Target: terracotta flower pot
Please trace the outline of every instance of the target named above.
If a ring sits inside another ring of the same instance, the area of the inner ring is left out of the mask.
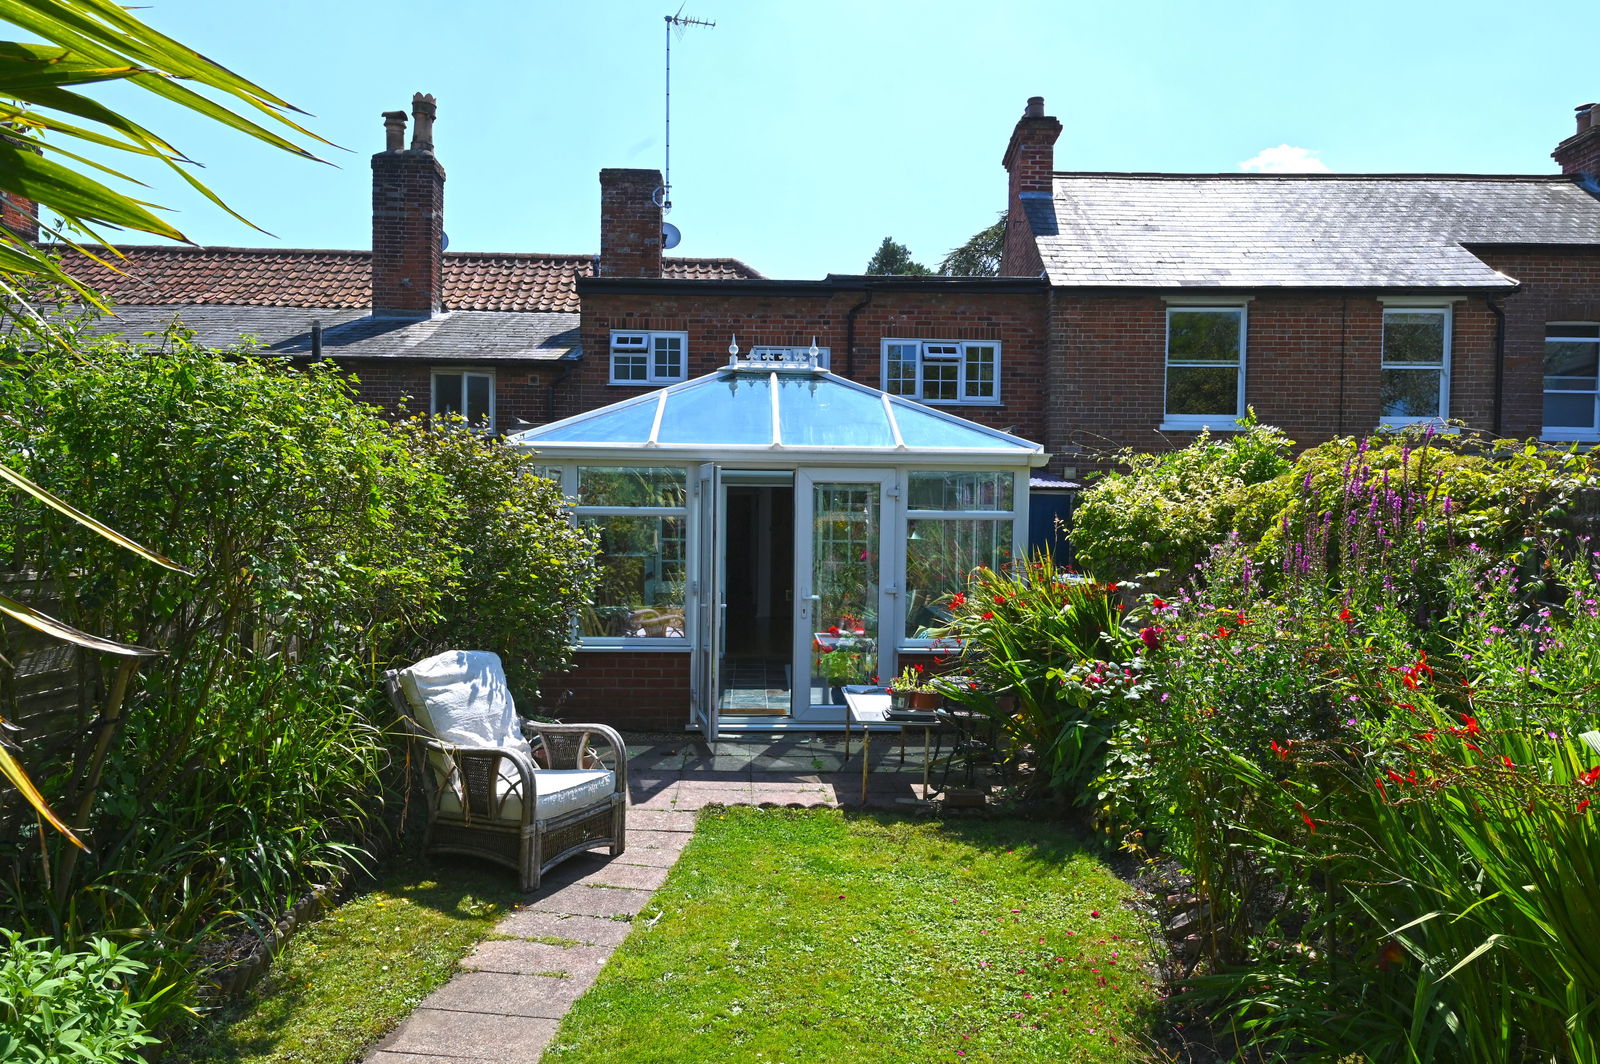
[[[911,708],[921,711],[930,711],[938,709],[942,701],[942,697],[937,691],[922,689],[911,692]]]

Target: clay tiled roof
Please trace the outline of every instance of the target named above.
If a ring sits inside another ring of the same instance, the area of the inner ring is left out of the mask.
[[[365,251],[131,246],[121,248],[120,275],[85,260],[72,272],[115,303],[137,305],[215,305],[362,309],[371,305],[371,254]],[[593,256],[463,252],[444,254],[444,310],[577,313],[576,278],[593,276]],[[762,276],[736,258],[667,258],[663,260],[664,277],[678,279],[754,279]]]

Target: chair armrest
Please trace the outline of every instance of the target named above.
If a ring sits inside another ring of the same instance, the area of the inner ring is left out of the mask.
[[[467,746],[452,744],[424,734],[415,736],[427,751],[441,754],[449,760],[452,772],[458,780],[464,808],[467,808],[466,795],[475,785],[498,812],[500,798],[497,781],[500,773],[500,760],[509,761],[515,768],[523,801],[521,821],[525,824],[533,820],[538,797],[536,769],[531,761],[519,752],[499,748]],[[482,772],[473,773],[475,766],[482,766]],[[450,786],[447,778],[440,785]]]
[[[549,762],[548,768],[575,769],[584,768],[583,753],[589,749],[591,738],[600,738],[611,747],[615,763],[612,767],[616,778],[617,793],[626,793],[627,749],[619,734],[608,726],[600,724],[552,724],[523,720],[522,725],[526,738],[541,740]]]

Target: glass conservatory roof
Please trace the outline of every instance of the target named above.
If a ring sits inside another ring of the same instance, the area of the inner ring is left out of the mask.
[[[1045,456],[1040,445],[845,379],[819,369],[754,363],[731,365],[710,374],[508,437],[509,442],[545,452],[650,449],[698,452],[823,452],[872,455],[880,460],[910,454],[989,456],[1004,464],[1042,464]]]

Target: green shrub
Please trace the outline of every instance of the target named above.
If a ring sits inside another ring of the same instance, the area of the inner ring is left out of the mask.
[[[260,931],[303,893],[358,860],[399,774],[389,754],[390,711],[377,691],[380,669],[448,644],[501,650],[511,668],[528,678],[567,661],[566,622],[589,588],[589,542],[562,518],[552,485],[525,474],[499,444],[471,433],[395,425],[355,400],[349,384],[328,366],[299,369],[243,351],[206,352],[175,328],[153,350],[79,338],[76,351],[33,351],[0,374],[0,459],[135,539],[155,546],[193,571],[192,577],[157,571],[89,532],[10,493],[1,496],[0,556],[59,590],[63,619],[81,628],[165,650],[122,683],[113,666],[85,656],[85,722],[99,718],[54,764],[29,765],[56,809],[83,810],[93,849],[84,856],[26,822],[11,824],[3,847],[8,889],[2,922],[79,941],[92,932],[146,938],[190,963],[207,937]],[[8,657],[0,662],[0,716],[13,717],[15,693]]]
[[[1234,526],[1234,515],[1249,497],[1250,487],[1277,479],[1289,469],[1292,442],[1277,428],[1255,424],[1252,418],[1244,432],[1214,438],[1206,430],[1189,446],[1162,454],[1140,454],[1127,450],[1118,456],[1126,471],[1105,474],[1084,494],[1073,518],[1071,538],[1076,559],[1086,571],[1130,580],[1163,570],[1180,582]]]
[[[981,567],[973,572],[964,591],[947,600],[951,620],[935,634],[962,647],[945,684],[951,698],[994,715],[1015,757],[1031,764],[1033,790],[1081,800],[1088,784],[1099,775],[1108,736],[1143,690],[1129,664],[1138,643],[1124,627],[1118,589],[1058,569],[1048,555],[1039,554],[1030,561],[996,570]]]
[[[95,938],[81,951],[70,952],[50,946],[45,939],[23,939],[13,931],[0,929],[5,948],[0,959],[0,1060],[54,1064],[137,1064],[143,1059],[139,1050],[158,1041],[149,1032],[146,1016],[156,1002],[135,998],[130,989],[148,969],[132,946],[119,947],[102,938]]]

